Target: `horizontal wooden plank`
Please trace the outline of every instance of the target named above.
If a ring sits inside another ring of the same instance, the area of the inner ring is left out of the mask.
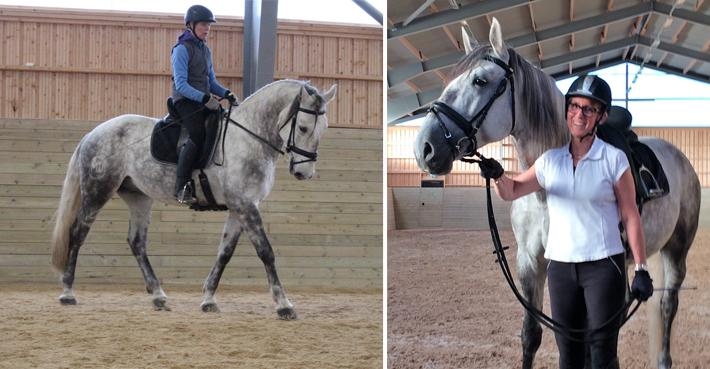
[[[306,245],[311,246],[338,247],[368,247],[381,248],[383,241],[382,235],[364,235],[302,234],[284,233],[282,234],[267,234],[268,239],[275,248]],[[168,251],[173,249],[177,250],[181,247],[207,248],[211,252],[216,251],[221,238],[221,232],[201,233],[154,232],[150,230],[148,234],[149,248],[166,247]],[[2,230],[3,242],[12,243],[34,243],[49,244],[51,237],[51,228],[39,230]],[[85,245],[104,244],[115,245],[116,249],[122,249],[126,244],[127,228],[123,230],[114,230],[103,232],[92,230],[85,241]],[[244,244],[248,242],[245,236],[239,242]]]
[[[285,288],[303,286],[366,289],[382,289],[382,275],[376,270],[363,270],[361,276],[347,269],[328,270],[330,269],[311,270],[307,273],[299,269],[294,270],[283,268],[278,268],[279,276]],[[76,286],[80,290],[81,283],[134,283],[140,286],[143,282],[142,276],[138,267],[85,267],[76,269]],[[0,268],[0,280],[7,281],[48,282],[56,283],[58,278],[48,267],[36,266],[18,267],[6,267]],[[268,285],[263,268],[244,269],[226,267],[220,285],[262,286],[266,289]],[[163,283],[178,283],[201,284],[209,271],[204,268],[190,268],[163,267],[156,268],[156,272]]]
[[[313,245],[282,244],[273,246],[276,257],[321,257],[325,258],[336,257],[382,258],[382,248],[378,245],[365,246]],[[214,247],[207,247],[197,248],[192,245],[179,245],[150,243],[147,248],[149,257],[156,255],[208,256],[217,257],[217,242],[214,242]],[[0,245],[0,255],[49,255],[51,246],[48,242],[8,242],[2,241]],[[126,242],[122,244],[106,243],[88,243],[81,248],[81,255],[130,255],[131,251]],[[256,257],[255,249],[245,237],[240,240],[235,251],[234,255],[241,256]]]
[[[345,233],[359,235],[376,235],[382,233],[382,221],[378,224],[310,224],[303,223],[299,224],[272,222],[265,218],[265,229],[268,234],[340,234]],[[180,223],[174,222],[152,222],[151,228],[154,232],[169,233],[178,232],[182,233],[213,234],[219,234],[224,226],[220,223],[185,222]],[[53,224],[48,221],[44,221],[17,219],[0,219],[0,231],[12,230],[31,231],[49,230],[53,228]],[[104,232],[119,229],[128,229],[128,221],[111,220],[107,221],[95,221],[91,228],[95,232]]]
[[[302,257],[282,256],[277,259],[277,265],[281,268],[286,268],[304,270],[329,268],[368,269],[373,268],[377,269],[382,267],[382,258],[378,256],[373,258],[357,257]],[[152,255],[150,259],[152,267],[200,267],[207,270],[215,264],[215,256],[187,255]],[[89,266],[132,267],[136,266],[136,259],[131,255],[105,255],[85,254],[78,257],[77,267]],[[0,267],[15,266],[27,266],[48,264],[48,260],[45,255],[5,255],[0,261]],[[259,269],[263,270],[263,264],[258,257],[250,256],[235,255],[228,264],[234,268]]]

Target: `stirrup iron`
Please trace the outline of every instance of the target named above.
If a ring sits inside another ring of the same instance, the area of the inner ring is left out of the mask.
[[[663,195],[663,191],[658,183],[656,179],[648,168],[643,165],[642,164],[638,171],[639,173],[639,177],[642,187],[646,194],[648,198],[654,198]]]
[[[177,201],[181,204],[189,205],[196,204],[197,200],[194,195],[194,190],[191,181],[188,181],[183,187],[183,188],[179,190],[176,196]]]

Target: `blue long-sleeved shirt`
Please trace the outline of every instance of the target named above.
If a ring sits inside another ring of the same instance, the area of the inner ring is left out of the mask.
[[[205,96],[208,92],[222,97],[226,95],[227,89],[220,84],[216,79],[212,63],[211,52],[206,44],[202,41],[193,36],[191,32],[186,30],[178,39],[178,44],[172,49],[171,61],[173,73],[173,81],[175,89],[180,95],[196,102],[202,103]],[[201,49],[206,56],[207,70],[207,89],[204,91],[198,88],[201,86],[193,86],[188,82],[189,78],[189,70],[190,56],[186,46],[182,43],[189,42],[195,43],[195,49]]]

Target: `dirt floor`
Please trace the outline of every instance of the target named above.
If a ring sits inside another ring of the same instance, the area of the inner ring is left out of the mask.
[[[388,305],[387,309],[388,349],[387,363],[389,368],[478,368],[519,368],[521,361],[520,330],[522,325],[523,310],[507,285],[492,252],[493,248],[489,231],[418,230],[414,231],[391,231],[388,235]],[[672,356],[675,368],[695,369],[710,368],[710,291],[707,287],[710,280],[710,230],[700,230],[688,256],[688,271],[684,286],[690,288],[680,292],[680,307],[674,325]],[[619,349],[621,368],[630,369],[651,368],[648,352],[646,306],[642,307],[621,330]],[[535,360],[535,368],[556,368],[558,356],[552,332],[545,328],[542,345]],[[516,245],[511,232],[500,232],[504,245]],[[512,246],[506,254],[514,271],[516,247]],[[546,303],[545,311],[549,314],[549,307]]]
[[[172,311],[153,311],[150,298],[141,286],[95,285],[75,285],[75,292],[79,303],[75,306],[61,306],[56,299],[61,291],[58,285],[1,285],[0,314],[0,368],[46,368],[50,369],[105,368],[191,368],[383,368],[383,347],[382,292],[350,293],[322,291],[288,292],[300,317],[295,321],[278,320],[268,291],[244,291],[235,287],[220,287],[217,296],[222,313],[202,313],[199,308],[201,300],[200,286],[165,286]]]

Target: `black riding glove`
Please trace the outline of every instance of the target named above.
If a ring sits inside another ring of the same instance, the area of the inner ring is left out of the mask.
[[[636,271],[633,281],[632,280],[631,294],[640,301],[646,301],[651,297],[653,293],[653,289],[652,280],[648,272],[644,270]]]
[[[481,176],[488,179],[493,179],[495,180],[501,177],[504,173],[504,169],[499,162],[492,158],[484,158],[477,164],[479,164]]]
[[[235,95],[229,90],[227,90],[224,97],[225,98],[228,100],[231,105],[238,105],[237,99]]]

